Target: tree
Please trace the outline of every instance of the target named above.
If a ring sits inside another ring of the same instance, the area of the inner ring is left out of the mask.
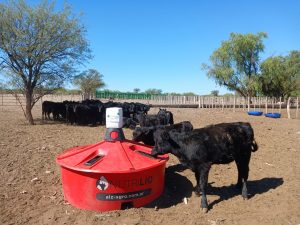
[[[134,88],[133,91],[135,93],[139,93],[140,91],[140,89],[138,88]]]
[[[2,83],[0,79],[0,92],[3,92],[5,90],[5,86],[3,82]]]
[[[157,89],[153,88],[151,89],[149,89],[145,90],[145,93],[150,94],[162,94],[162,90],[161,89]]]
[[[292,51],[286,57],[282,56],[270,57],[263,61],[261,65],[261,73],[260,77],[261,91],[263,95],[277,97],[287,98],[291,96],[292,92],[300,88],[298,87],[297,79],[299,83],[300,73],[300,51]]]
[[[34,7],[27,5],[24,0],[11,0],[6,4],[0,4],[0,67],[10,79],[11,84],[21,89],[26,99],[26,106],[25,115],[30,124],[34,124],[34,122],[31,111],[35,103],[44,95],[61,86],[65,80],[69,79],[76,70],[76,66],[80,66],[85,61],[90,58],[90,50],[87,42],[85,38],[85,28],[71,12],[70,7],[66,4],[63,9],[58,12],[54,9],[54,5],[45,1]]]
[[[181,95],[185,96],[195,96],[196,94],[192,92],[186,92]]]
[[[105,84],[102,79],[103,75],[99,73],[96,69],[90,69],[88,70],[87,70],[74,77],[73,83],[74,85],[79,87],[84,94],[85,95],[91,96],[92,93],[95,93],[97,88],[100,88],[105,86]]]
[[[211,90],[211,95],[214,96],[218,96],[219,95],[219,91],[217,90],[213,90],[212,92]]]
[[[260,32],[255,35],[250,33],[245,35],[236,33],[230,33],[230,40],[222,42],[221,47],[214,51],[212,55],[210,56],[211,66],[204,64],[202,66],[203,69],[207,71],[208,77],[215,79],[218,84],[222,86],[226,86],[229,90],[238,92],[241,95],[245,97],[255,95],[257,90],[257,82],[259,71],[259,60],[260,62],[259,54],[264,51],[263,38],[267,37],[266,33]]]

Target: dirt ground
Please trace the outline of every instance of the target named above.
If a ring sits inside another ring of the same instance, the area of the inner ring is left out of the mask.
[[[118,225],[159,224],[169,225],[180,224],[192,225],[197,224],[216,225],[231,224],[252,224],[277,225],[300,224],[300,165],[299,161],[300,139],[300,120],[283,118],[277,119],[249,116],[244,112],[221,111],[216,109],[170,109],[174,114],[175,122],[186,120],[191,121],[195,128],[223,122],[247,121],[252,124],[259,150],[251,155],[248,189],[250,196],[249,200],[243,200],[240,193],[236,191],[233,185],[237,179],[237,171],[234,163],[226,165],[214,165],[210,171],[209,180],[211,186],[208,191],[209,211],[206,215],[200,209],[200,199],[192,191],[195,181],[193,173],[189,169],[184,170],[175,157],[170,155],[170,159],[167,163],[164,192],[158,199],[144,207],[103,213],[83,210],[78,209],[64,201],[60,173],[60,168],[55,161],[56,156],[64,150],[74,146],[96,143],[102,140],[104,136],[105,127],[72,126],[61,123],[45,122],[41,121],[41,113],[38,109],[33,112],[37,125],[33,126],[26,125],[22,112],[13,110],[1,109],[0,115],[0,224],[6,225],[19,224],[114,224]],[[126,138],[131,139],[131,130],[124,129]],[[150,112],[155,113],[159,110],[154,108]],[[182,200],[187,197],[187,204]]]

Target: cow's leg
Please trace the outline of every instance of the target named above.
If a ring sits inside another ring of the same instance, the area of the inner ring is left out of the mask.
[[[47,115],[49,121],[51,119],[50,116],[51,111],[47,111],[46,115]]]
[[[245,200],[246,199],[248,198],[247,183],[249,172],[249,164],[251,155],[251,151],[247,152],[244,152],[244,153],[236,162],[238,170],[238,181],[236,187],[240,189],[242,189],[242,196]]]
[[[200,177],[199,173],[196,169],[195,173],[196,183],[196,187],[195,185],[194,191],[196,196],[200,196],[201,192],[200,187],[200,180],[199,182]]]
[[[236,161],[237,171],[238,169],[238,178],[236,186],[236,188],[240,190],[242,187],[242,169],[241,160],[239,159],[234,160]]]
[[[210,168],[211,165],[209,163],[205,163],[200,165],[202,166],[199,168],[199,175],[201,194],[201,207],[204,213],[206,213],[208,210],[208,204],[206,194],[208,180],[208,176]]]

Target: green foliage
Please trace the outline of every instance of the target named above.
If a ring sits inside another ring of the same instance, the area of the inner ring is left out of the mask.
[[[186,92],[181,95],[185,96],[195,96],[196,94],[192,92]]]
[[[259,54],[264,51],[263,38],[267,37],[266,33],[260,32],[255,35],[250,33],[245,35],[236,33],[231,33],[229,41],[223,41],[220,48],[214,51],[210,58],[211,66],[204,64],[202,66],[203,69],[207,71],[208,77],[215,79],[216,83],[222,86],[226,86],[229,90],[237,92],[243,96],[251,96],[256,94],[258,88],[257,83],[259,68],[259,60],[260,62]]]
[[[300,85],[299,86],[300,74],[300,51],[291,51],[287,57],[280,56],[270,57],[263,61],[261,65],[260,86],[262,94],[266,96],[281,97],[286,98],[290,96],[294,93],[295,94],[299,93]]]
[[[6,89],[6,84],[5,86],[4,81],[0,80],[0,91],[2,91]]]
[[[234,94],[230,93],[226,93],[222,96],[225,97],[231,97],[236,96]]]
[[[140,88],[134,88],[133,92],[135,93],[139,93],[141,91]]]
[[[77,89],[71,89],[61,88],[57,88],[59,89],[55,89],[53,93],[56,94],[80,94],[81,92],[81,90]]]
[[[105,86],[105,84],[102,79],[103,77],[103,75],[98,72],[98,71],[94,69],[90,69],[86,71],[85,71],[74,77],[73,84],[81,89],[81,91],[85,94],[90,94],[95,93],[97,88],[100,88]]]
[[[85,38],[85,28],[76,17],[71,14],[71,10],[69,6],[65,4],[64,8],[58,12],[55,9],[54,4],[51,4],[47,1],[42,1],[39,5],[32,7],[23,0],[10,0],[5,4],[0,4],[0,67],[11,80],[11,85],[21,89],[26,97],[26,117],[32,125],[33,123],[31,110],[37,100],[43,95],[54,89],[62,86],[63,82],[71,77],[77,67],[90,58],[90,50],[87,42]],[[34,89],[38,90],[39,95],[33,95]]]
[[[212,92],[211,90],[211,95],[214,96],[219,96],[219,91],[217,90],[213,90]]]
[[[145,93],[150,94],[162,94],[162,90],[160,89],[150,88],[152,89],[149,89],[145,90]]]

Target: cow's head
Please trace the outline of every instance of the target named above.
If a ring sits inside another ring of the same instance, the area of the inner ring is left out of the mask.
[[[134,130],[132,136],[133,134],[133,138],[132,140],[136,142],[144,141],[146,140],[150,141],[148,140],[153,140],[153,132],[154,128],[152,127],[136,127]],[[146,143],[149,145],[154,145],[154,140],[153,143]]]
[[[152,150],[151,154],[154,156],[170,153],[171,153],[174,146],[172,145],[172,141],[168,132],[166,129],[156,129],[158,130],[154,131],[153,135],[155,143],[155,147]]]

